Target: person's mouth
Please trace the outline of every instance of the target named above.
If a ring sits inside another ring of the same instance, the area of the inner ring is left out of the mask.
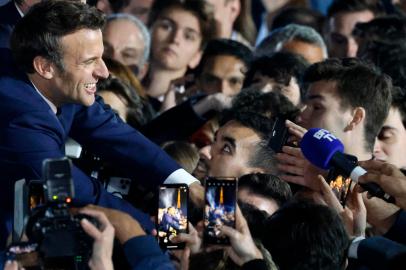
[[[96,90],[96,83],[86,83],[84,84],[85,90],[89,95],[95,94]]]

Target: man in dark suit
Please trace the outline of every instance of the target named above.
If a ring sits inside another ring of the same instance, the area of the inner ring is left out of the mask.
[[[12,208],[13,187],[15,180],[23,178],[30,180],[41,178],[41,167],[44,159],[64,157],[64,145],[68,135],[97,155],[117,165],[123,173],[136,178],[138,182],[145,185],[156,186],[162,183],[185,183],[190,185],[191,199],[203,197],[201,188],[196,179],[182,169],[159,148],[126,124],[106,106],[100,98],[95,96],[97,80],[108,76],[108,71],[102,59],[103,46],[101,29],[105,21],[104,15],[99,11],[84,4],[66,1],[44,1],[34,6],[15,27],[10,44],[17,65],[24,73],[0,77],[0,167],[2,182],[0,193],[0,245],[4,246],[6,233],[10,232],[10,221],[13,215]],[[129,204],[107,193],[99,182],[93,180],[74,166],[73,175],[77,202],[83,204],[91,203],[118,209],[126,212],[139,220],[142,225],[152,229],[152,224]]]

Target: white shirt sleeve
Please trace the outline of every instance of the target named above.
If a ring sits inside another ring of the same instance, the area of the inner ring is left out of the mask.
[[[188,186],[195,182],[199,182],[200,181],[183,169],[178,169],[172,173],[165,179],[164,184],[187,184]]]
[[[360,236],[353,239],[348,250],[348,257],[351,258],[357,259],[358,257],[357,255],[358,247],[361,241],[365,239],[365,237],[361,236]]]

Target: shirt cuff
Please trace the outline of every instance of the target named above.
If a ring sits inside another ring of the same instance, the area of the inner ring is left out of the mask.
[[[361,241],[365,239],[365,237],[364,236],[360,236],[353,239],[348,250],[348,258],[349,258],[357,259],[358,257],[358,253],[357,255],[358,249],[358,247]]]
[[[187,184],[188,186],[195,182],[199,182],[199,183],[201,182],[183,169],[178,169],[172,173],[165,179],[164,184]]]

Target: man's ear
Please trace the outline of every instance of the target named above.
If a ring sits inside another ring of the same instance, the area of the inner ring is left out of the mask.
[[[36,56],[33,60],[33,66],[35,70],[39,75],[45,79],[52,79],[54,75],[55,69],[51,61],[41,56]]]
[[[191,70],[192,69],[198,66],[198,64],[199,64],[202,57],[203,52],[204,51],[200,50],[193,56],[193,58],[189,61],[188,66]]]
[[[366,114],[365,109],[362,107],[356,107],[353,111],[352,118],[351,120],[348,124],[345,129],[345,131],[349,131],[354,129],[354,128],[365,120]]]

